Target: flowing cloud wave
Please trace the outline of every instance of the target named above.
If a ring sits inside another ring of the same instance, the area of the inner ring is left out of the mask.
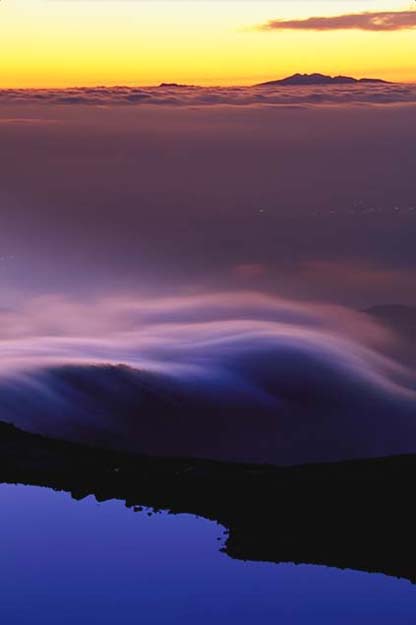
[[[360,30],[377,32],[384,31],[396,31],[407,30],[416,28],[416,10],[409,11],[394,11],[366,12],[340,15],[330,16],[311,17],[303,19],[281,20],[272,20],[260,26],[258,30],[313,30],[320,31],[343,30]]]
[[[0,369],[0,418],[27,429],[61,437],[159,454],[186,455],[287,464],[416,451],[416,380],[414,374],[382,354],[393,338],[364,315],[338,307],[299,303],[271,296],[240,292],[164,298],[110,297],[83,303],[58,297],[33,299],[17,310],[0,311],[0,338],[3,356]]]
[[[295,88],[286,86],[209,87],[187,86],[135,87],[110,87],[55,89],[0,89],[0,105],[43,104],[69,106],[116,106],[120,105],[134,107],[146,106],[165,107],[207,107],[232,106],[275,106],[298,107],[325,104],[345,105],[352,104],[392,104],[416,102],[416,84],[385,83],[358,83],[350,85],[299,86]]]

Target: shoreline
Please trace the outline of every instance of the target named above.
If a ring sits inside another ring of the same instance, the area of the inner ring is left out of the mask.
[[[222,550],[232,558],[244,560],[316,564],[382,573],[416,582],[416,552],[414,532],[412,496],[416,464],[416,455],[409,455],[287,467],[219,462],[207,460],[142,456],[63,441],[25,432],[5,423],[0,423],[0,482],[42,486],[69,493],[76,501],[93,494],[98,501],[113,499],[124,501],[127,507],[166,510],[174,514],[189,513],[217,522],[226,528],[228,538]]]

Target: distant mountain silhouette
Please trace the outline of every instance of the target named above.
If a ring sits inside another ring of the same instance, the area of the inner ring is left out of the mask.
[[[347,76],[330,76],[319,73],[305,74],[297,73],[282,79],[264,82],[256,85],[257,87],[268,86],[296,86],[319,85],[346,84],[369,83],[384,83],[388,82],[380,79],[365,78],[359,79]]]
[[[186,88],[190,86],[192,85],[190,85],[172,82],[163,82],[159,84],[160,89],[161,88]]]

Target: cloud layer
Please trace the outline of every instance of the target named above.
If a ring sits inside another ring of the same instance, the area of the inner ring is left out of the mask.
[[[304,19],[282,20],[272,20],[260,26],[260,30],[314,30],[318,31],[341,30],[359,30],[379,32],[382,31],[397,31],[416,28],[416,11],[393,11],[367,12],[330,16],[311,17]]]
[[[110,298],[81,303],[61,298],[36,299],[17,310],[3,310],[0,315],[2,358],[0,373],[0,419],[47,434],[154,453],[204,456],[224,459],[294,463],[416,451],[416,386],[414,374],[381,354],[390,337],[367,317],[338,307],[301,304],[279,298],[250,293],[225,293],[151,299],[138,297]]]
[[[0,105],[43,104],[74,106],[112,106],[121,105],[133,107],[151,106],[156,107],[218,107],[226,105],[242,107],[247,106],[301,106],[325,104],[350,104],[416,103],[416,84],[362,84],[349,85],[319,85],[293,88],[286,86],[208,87],[190,86],[132,87],[109,87],[56,89],[12,89],[0,90]]]

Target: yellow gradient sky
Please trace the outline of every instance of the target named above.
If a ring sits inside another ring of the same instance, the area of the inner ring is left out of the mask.
[[[246,84],[279,77],[298,71],[307,72],[316,71],[378,77],[399,81],[416,81],[416,30],[393,32],[336,31],[330,32],[296,31],[260,32],[251,27],[269,20],[369,11],[410,9],[415,3],[401,4],[383,0],[327,0],[322,2],[289,0],[259,2],[255,1],[189,0],[185,2],[144,0],[1,0],[0,5],[0,87],[41,87],[107,84],[156,84],[162,81],[171,81],[204,84]]]

